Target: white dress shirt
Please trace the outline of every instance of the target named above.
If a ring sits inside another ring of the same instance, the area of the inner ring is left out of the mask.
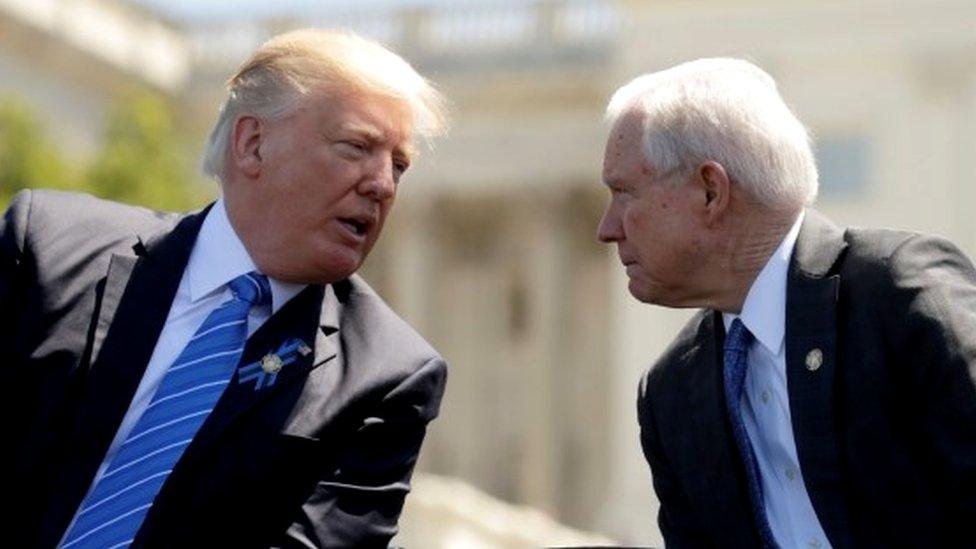
[[[210,313],[221,304],[232,297],[229,282],[241,275],[258,270],[229,222],[223,199],[219,199],[204,219],[167,317],[145,372],[119,428],[89,488],[90,493],[148,406],[169,368]],[[251,308],[248,320],[248,337],[255,332],[268,318],[302,290],[306,285],[286,283],[269,278],[272,294],[272,304]]]
[[[816,515],[806,489],[798,461],[789,405],[784,341],[788,266],[804,215],[802,212],[751,286],[739,315],[723,314],[726,332],[735,318],[739,318],[756,338],[749,346],[747,371],[740,405],[744,424],[751,440],[761,477],[766,517],[778,545],[783,548],[828,548],[830,544]]]

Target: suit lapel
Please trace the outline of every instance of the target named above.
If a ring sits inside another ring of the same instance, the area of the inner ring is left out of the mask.
[[[699,491],[692,500],[710,505],[710,509],[702,509],[702,515],[719,522],[718,527],[727,536],[725,540],[730,546],[749,546],[758,543],[754,531],[743,467],[732,436],[725,408],[722,356],[724,333],[720,313],[706,310],[696,340],[701,343],[688,357],[690,406],[689,417],[692,421],[692,449],[682,454],[703,465],[695,469],[700,471],[701,482],[696,485]]]
[[[187,450],[182,462],[200,454],[219,437],[236,420],[258,404],[288,391],[291,386],[307,378],[311,371],[335,358],[338,352],[338,304],[332,286],[313,285],[306,288],[266,322],[248,340],[241,361],[231,383]],[[284,342],[295,337],[310,346],[312,352],[304,356],[298,355],[294,361],[284,365],[277,374],[273,385],[257,388],[256,381],[243,380],[240,375],[241,367],[258,362],[266,355],[279,349]]]
[[[193,483],[194,474],[185,475],[208,456],[213,456],[211,449],[231,426],[247,417],[249,412],[258,410],[261,403],[272,401],[278,406],[273,412],[289,414],[301,395],[302,383],[315,369],[335,362],[339,350],[338,337],[338,304],[331,286],[314,285],[306,288],[291,300],[249,337],[237,369],[229,385],[178,461],[155,501],[133,545],[140,546],[153,537],[155,529],[165,529],[170,522],[180,520],[168,510],[179,509],[179,494],[186,494],[179,480],[186,479]],[[277,351],[283,343],[295,337],[312,347],[312,352],[283,366],[277,375],[274,384],[257,389],[255,380],[241,382],[240,367],[252,364],[267,354]]]
[[[834,390],[838,362],[836,306],[841,282],[839,274],[832,274],[832,268],[846,247],[842,231],[814,211],[808,211],[798,237],[791,261],[787,283],[786,327],[785,337],[787,381],[792,422],[799,461],[811,501],[822,525],[833,543],[837,546],[849,530],[842,487],[841,460],[835,427]]]
[[[72,428],[70,447],[74,450],[62,473],[59,497],[47,519],[47,531],[53,536],[60,535],[80,503],[119,426],[140,382],[168,313],[198,231],[206,212],[184,217],[171,232],[158,235],[144,246],[141,239],[133,248],[137,256],[114,255],[111,260],[95,322],[89,371]]]

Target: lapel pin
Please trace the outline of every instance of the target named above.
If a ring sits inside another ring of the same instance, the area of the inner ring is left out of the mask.
[[[283,366],[283,360],[277,354],[271,353],[264,356],[261,360],[261,366],[263,371],[268,374],[275,374],[279,372]]]
[[[818,370],[823,365],[823,353],[820,348],[815,348],[808,352],[805,358],[805,364],[808,371],[813,372]]]
[[[258,361],[239,368],[238,373],[238,383],[242,384],[255,381],[254,391],[274,385],[278,374],[286,366],[296,361],[300,357],[308,356],[312,349],[302,341],[296,338],[291,338],[281,345],[277,351],[267,354]]]

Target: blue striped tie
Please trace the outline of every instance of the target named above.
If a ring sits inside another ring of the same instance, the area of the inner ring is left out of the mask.
[[[751,507],[759,535],[764,548],[776,548],[777,546],[766,517],[761,477],[756,457],[742,418],[740,405],[748,363],[748,348],[754,336],[737,317],[731,325],[725,341],[724,350],[724,385],[726,405],[735,440],[745,466]]]
[[[62,549],[127,547],[133,540],[163,483],[215,405],[231,379],[239,361],[246,341],[248,312],[252,306],[270,302],[271,292],[267,277],[252,271],[229,282],[234,297],[211,312],[167,372],[148,406],[96,485],[82,503],[76,519],[64,539]]]

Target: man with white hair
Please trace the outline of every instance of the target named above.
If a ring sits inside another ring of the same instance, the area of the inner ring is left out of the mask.
[[[307,30],[283,34],[264,43],[228,82],[229,92],[208,143],[203,168],[220,182],[223,196],[205,210],[187,215],[164,214],[69,193],[27,190],[16,196],[0,226],[0,301],[6,306],[0,348],[5,359],[2,407],[10,425],[3,460],[9,506],[3,520],[6,543],[17,547],[385,547],[394,533],[427,424],[436,416],[447,376],[444,360],[354,274],[377,240],[397,191],[397,184],[415,156],[415,137],[429,138],[443,131],[444,99],[401,58],[377,44],[348,33]]]
[[[603,177],[612,197],[597,232],[601,241],[615,244],[629,279],[629,291],[640,301],[666,306],[701,308],[641,381],[638,402],[640,438],[660,503],[659,524],[668,547],[940,547],[957,545],[976,518],[976,273],[971,262],[950,242],[930,236],[885,230],[840,229],[809,207],[817,193],[817,172],[807,132],[784,103],[772,78],[753,64],[733,59],[704,59],[638,78],[618,91],[607,108],[612,127],[607,144]]]

